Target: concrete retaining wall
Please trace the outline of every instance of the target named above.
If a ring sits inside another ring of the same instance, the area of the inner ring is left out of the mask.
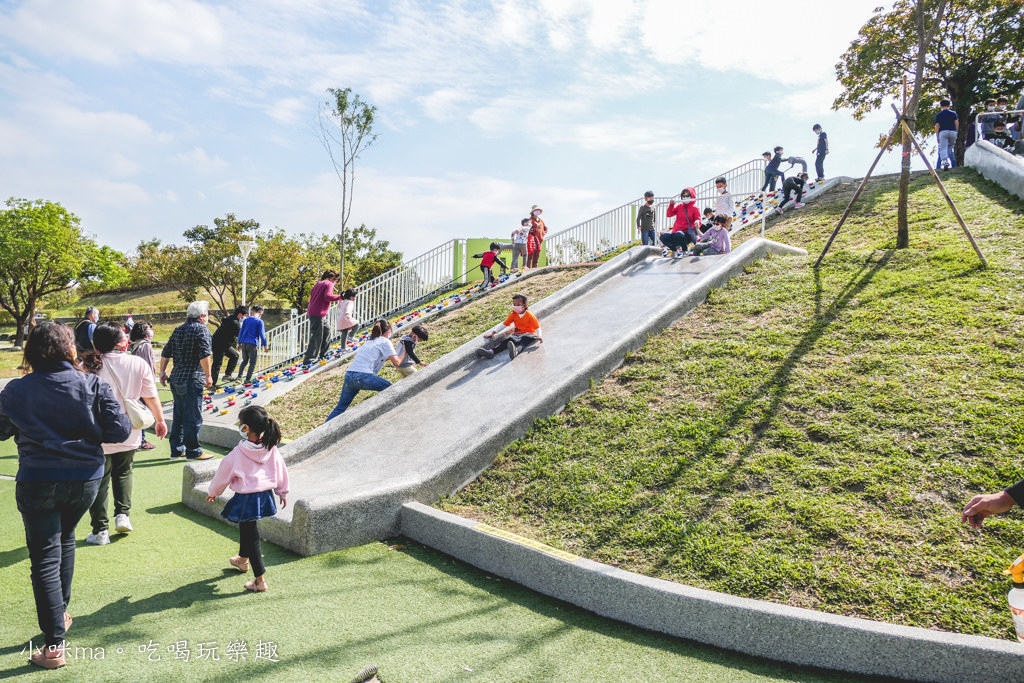
[[[648,629],[760,657],[802,665],[919,681],[1024,681],[1024,646],[1008,641],[907,627],[836,615],[733,596],[639,575],[568,554],[529,540],[417,503],[408,503],[402,509],[401,532],[408,537],[496,575],[604,616]]]
[[[1009,192],[1024,200],[1024,157],[1013,155],[999,148],[987,141],[981,140],[968,147],[965,154],[965,164],[976,170],[985,178],[997,183]]]

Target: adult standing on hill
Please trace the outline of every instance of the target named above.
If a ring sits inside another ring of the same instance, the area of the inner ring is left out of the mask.
[[[239,354],[236,349],[238,336],[241,329],[242,322],[248,315],[248,306],[238,306],[232,315],[223,318],[220,325],[212,336],[212,379],[215,387],[218,383],[220,368],[225,355],[228,359],[224,378],[227,382],[233,379],[232,374],[239,359]]]
[[[310,322],[309,335],[309,342],[301,364],[309,365],[312,361],[325,355],[330,342],[331,335],[325,323],[325,319],[332,303],[341,299],[341,295],[334,292],[334,286],[339,278],[339,274],[330,268],[324,272],[320,280],[314,286],[311,291],[307,308],[307,316]]]
[[[75,326],[74,336],[76,348],[79,355],[93,350],[92,338],[99,316],[99,309],[89,305],[86,310],[84,318]]]
[[[534,238],[535,250],[531,253],[529,253],[527,259],[529,268],[534,268],[538,267],[540,253],[544,239],[548,231],[545,222],[539,217],[543,211],[538,205],[531,206],[530,221],[530,231],[529,235]]]
[[[206,460],[213,456],[201,450],[198,437],[202,422],[201,407],[204,387],[209,388],[213,385],[211,374],[212,339],[206,324],[210,305],[205,301],[197,301],[189,304],[185,323],[174,329],[162,351],[160,363],[160,383],[166,387],[169,381],[173,400],[172,423],[169,438],[172,459]],[[170,376],[165,372],[170,359],[174,361]]]
[[[32,372],[9,383],[0,394],[0,439],[16,438],[19,459],[14,495],[24,523],[38,623],[44,637],[43,647],[31,654],[30,663],[53,670],[65,666],[65,635],[73,620],[68,613],[75,562],[75,526],[95,500],[104,468],[103,442],[120,442],[129,436],[132,426],[109,386],[97,376],[87,375],[79,370],[74,334],[60,323],[44,322],[33,329],[25,344],[25,359]]]

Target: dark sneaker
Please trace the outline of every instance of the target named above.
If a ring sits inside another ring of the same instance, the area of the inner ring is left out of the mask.
[[[185,460],[191,460],[189,461],[198,460],[206,460],[215,457],[209,453],[201,452],[194,456],[186,456]]]
[[[510,360],[514,360],[518,353],[518,349],[515,343],[511,340],[507,342],[507,349],[508,355]]]
[[[494,356],[494,351],[490,349],[478,349],[476,353],[478,358],[485,359],[492,359]]]
[[[170,460],[184,460],[186,456],[184,452],[172,451],[170,455]]]

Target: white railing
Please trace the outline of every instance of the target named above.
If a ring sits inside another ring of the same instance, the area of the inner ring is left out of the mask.
[[[379,318],[386,317],[405,309],[419,300],[428,298],[450,286],[464,269],[455,271],[461,265],[455,261],[460,253],[465,258],[467,239],[454,239],[356,287],[357,293],[353,307],[353,316],[366,325]],[[292,316],[290,320],[268,331],[266,336],[271,351],[260,354],[257,370],[284,364],[305,352],[310,337],[310,323],[306,311]],[[329,334],[336,337],[337,306],[331,306],[325,321]]]
[[[638,237],[635,222],[636,210],[644,203],[642,197],[594,218],[547,237],[544,242],[548,265],[564,265],[592,260],[599,253],[636,241]],[[725,176],[730,193],[737,195],[757,193],[763,183],[765,163],[763,159],[755,159],[694,186],[698,198],[697,203],[701,210],[708,206],[715,207],[715,179]],[[676,197],[655,199],[658,210],[658,230],[667,230],[665,208],[670,200]]]
[[[353,316],[367,325],[374,320],[401,312],[420,301],[437,295],[460,279],[466,269],[468,240],[454,239],[357,287]],[[548,265],[562,265],[592,261],[597,254],[636,241],[638,237],[635,222],[636,210],[644,200],[638,199],[584,222],[549,236],[544,241]],[[258,370],[279,366],[292,361],[305,352],[309,339],[310,324],[306,312],[291,316],[291,320],[268,331],[266,336],[271,350],[260,355]],[[717,177],[726,177],[730,193],[736,195],[754,194],[763,183],[765,161],[756,159],[694,186],[699,207],[714,206],[716,199],[715,181]],[[331,306],[324,323],[332,337],[336,335],[337,306]],[[656,199],[659,211],[658,228],[663,231],[668,225],[664,211],[670,197]]]

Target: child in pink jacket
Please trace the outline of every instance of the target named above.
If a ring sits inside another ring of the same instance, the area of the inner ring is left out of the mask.
[[[670,201],[667,211],[667,217],[675,217],[675,222],[671,232],[660,234],[660,240],[664,246],[680,254],[691,244],[696,243],[698,239],[698,230],[701,224],[701,212],[695,203],[696,197],[695,188],[684,188],[680,194],[681,203],[677,205],[674,200]]]
[[[338,304],[337,325],[337,329],[342,335],[339,349],[343,353],[348,351],[347,344],[351,334],[354,338],[354,334],[360,322],[352,315],[356,291],[350,288],[341,293],[341,299]]]
[[[236,493],[227,503],[221,513],[223,517],[238,524],[240,533],[239,555],[229,558],[229,563],[242,573],[247,573],[251,562],[255,579],[244,584],[245,590],[265,592],[267,588],[257,525],[258,519],[275,515],[277,511],[271,491],[278,493],[282,509],[287,505],[288,479],[287,468],[277,449],[281,439],[281,432],[278,423],[270,417],[262,406],[250,405],[241,410],[239,416],[239,431],[243,438],[239,443],[221,462],[209,488],[207,502],[212,503],[228,487]]]

